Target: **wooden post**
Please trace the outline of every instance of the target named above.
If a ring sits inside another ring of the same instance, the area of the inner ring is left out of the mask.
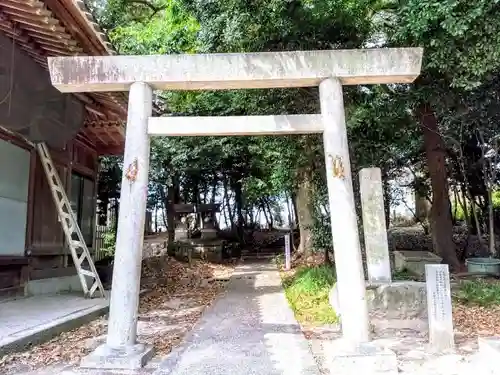
[[[335,250],[335,262],[340,306],[342,311],[349,312],[342,315],[341,323],[344,338],[347,342],[355,345],[369,341],[369,330],[368,313],[365,292],[365,282],[359,241],[359,237],[352,183],[348,144],[343,101],[342,85],[338,79],[331,78],[322,81],[319,87],[322,119],[324,126],[323,138],[331,222],[332,237]]]

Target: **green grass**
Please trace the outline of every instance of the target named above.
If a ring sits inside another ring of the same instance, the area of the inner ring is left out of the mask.
[[[400,271],[393,271],[392,274],[392,279],[395,281],[406,281],[411,280],[409,281],[414,281],[418,279],[418,277],[417,277],[409,271],[405,269],[404,269]]]
[[[275,255],[274,260],[278,267],[282,267],[283,266],[285,262],[285,258],[284,254],[280,253],[280,254]]]
[[[333,267],[326,265],[319,266],[303,267],[297,270],[294,275],[283,278],[283,284],[286,296],[294,312],[297,319],[301,322],[315,324],[330,324],[337,323],[338,319],[328,300],[328,295],[332,286],[335,282],[335,275]]]
[[[492,282],[488,282],[484,280],[478,279],[477,280],[463,281],[460,284],[458,289],[454,294],[454,299],[458,302],[466,304],[478,305],[486,307],[493,306],[500,306],[500,282],[496,281]]]

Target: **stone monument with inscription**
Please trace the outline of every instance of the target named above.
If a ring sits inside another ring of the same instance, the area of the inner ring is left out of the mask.
[[[387,235],[386,220],[384,207],[383,190],[381,172],[380,168],[362,168],[359,174],[364,236],[368,281],[372,284],[391,283],[391,268]]]
[[[448,265],[442,264],[426,264],[425,269],[429,330],[429,342],[431,350],[438,352],[450,350],[454,349],[454,337],[451,294],[450,282]]]
[[[291,233],[287,233],[284,237],[285,241],[285,268],[286,270],[290,270],[291,268]]]

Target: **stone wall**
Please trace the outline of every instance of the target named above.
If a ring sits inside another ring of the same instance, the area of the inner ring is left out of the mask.
[[[167,241],[162,239],[157,239],[159,240],[148,240],[144,242],[143,249],[143,259],[145,259],[158,256],[162,256],[167,254]]]

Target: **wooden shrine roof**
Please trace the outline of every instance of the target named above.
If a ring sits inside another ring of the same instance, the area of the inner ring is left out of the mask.
[[[0,0],[0,32],[13,39],[17,44],[23,50],[45,69],[47,69],[47,56],[98,55],[110,55],[115,53],[105,34],[97,24],[83,2],[79,0]],[[80,131],[81,135],[95,144],[100,154],[115,154],[123,152],[124,136],[124,129],[126,117],[127,95],[123,93],[79,93],[73,94],[85,105],[86,113],[84,128]]]

